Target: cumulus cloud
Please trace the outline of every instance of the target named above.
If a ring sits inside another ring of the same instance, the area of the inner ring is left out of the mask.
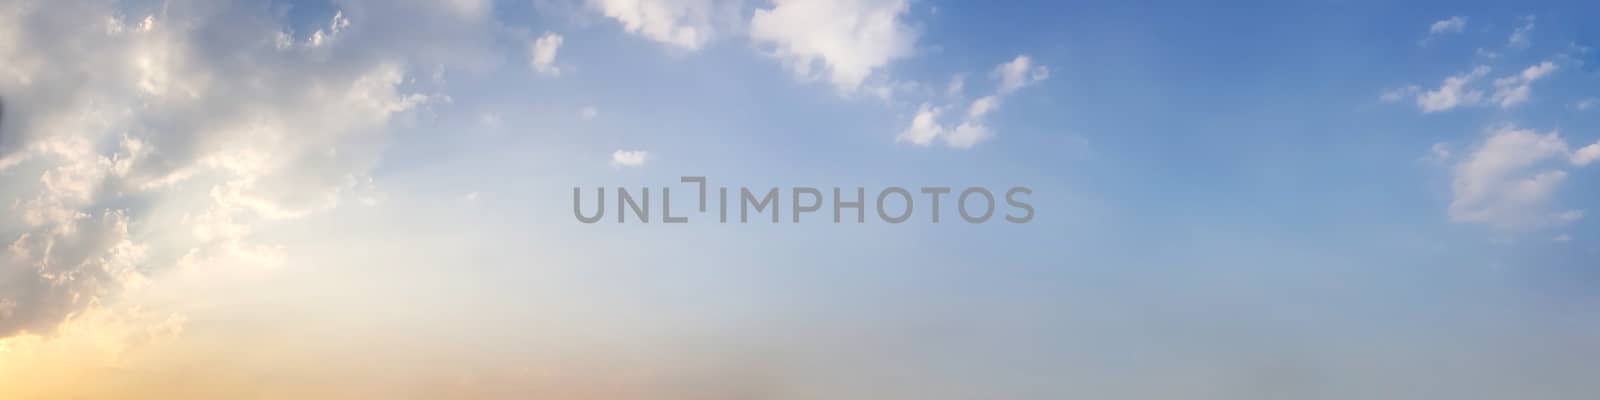
[[[769,47],[773,56],[784,62],[792,72],[805,79],[825,79],[840,93],[854,93],[871,77],[884,71],[891,62],[911,55],[918,35],[903,19],[908,9],[907,0],[775,0],[770,9],[757,9],[749,22],[749,33],[752,40],[759,45]]]
[[[648,160],[648,152],[641,150],[617,150],[612,154],[611,161],[611,165],[616,168],[635,167],[641,166]]]
[[[560,74],[560,68],[555,65],[557,53],[563,42],[563,37],[559,34],[547,32],[533,41],[530,46],[530,64],[535,71],[541,75],[556,76]]]
[[[379,155],[386,125],[397,116],[434,101],[433,96],[407,89],[408,64],[476,63],[480,47],[440,43],[488,32],[468,25],[440,26],[426,7],[390,8],[392,3],[346,2],[309,35],[297,37],[276,14],[257,4],[173,0],[151,15],[134,12],[123,2],[108,0],[19,0],[0,11],[0,92],[6,96],[4,135],[0,135],[0,206],[7,209],[0,220],[6,250],[0,264],[0,338],[24,333],[47,334],[62,323],[115,301],[120,293],[171,268],[274,264],[283,260],[278,247],[252,241],[258,224],[293,219],[338,205],[344,195],[370,182],[364,177]]]
[[[720,15],[736,11],[740,3],[736,1],[706,0],[588,0],[588,5],[602,14],[617,21],[625,31],[662,43],[689,50],[698,50],[716,36],[715,23]]]
[[[1048,69],[1043,66],[1034,66],[1028,56],[1020,55],[1012,60],[996,67],[991,74],[996,82],[996,93],[978,98],[970,102],[952,127],[942,122],[945,108],[926,103],[921,105],[907,128],[896,137],[896,141],[921,146],[931,145],[936,139],[942,139],[948,147],[960,149],[970,148],[992,137],[995,133],[985,123],[986,117],[1000,107],[1003,98],[1022,88],[1044,80],[1048,78]],[[952,80],[952,89],[962,81]],[[947,89],[947,95],[955,90]]]
[[[1450,34],[1463,32],[1467,22],[1466,17],[1457,16],[1453,16],[1448,19],[1437,21],[1430,25],[1429,32],[1430,35]]]
[[[1455,166],[1452,187],[1453,198],[1448,213],[1454,221],[1480,223],[1503,229],[1523,229],[1568,223],[1582,217],[1582,210],[1551,211],[1549,203],[1553,195],[1570,174],[1564,168],[1568,163],[1582,165],[1578,163],[1579,156],[1570,152],[1567,142],[1556,132],[1540,133],[1511,126],[1503,126],[1493,129],[1482,144]],[[1577,153],[1586,154],[1587,148]]]

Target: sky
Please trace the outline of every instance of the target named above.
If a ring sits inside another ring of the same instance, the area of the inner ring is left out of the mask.
[[[0,389],[4,399],[558,398],[563,399],[1350,399],[1578,399],[1600,390],[1600,224],[1600,39],[1591,2],[1244,2],[1225,5],[1149,2],[861,0],[353,0],[307,1],[0,0]],[[781,222],[722,223],[698,212],[687,176],[703,176],[711,188],[779,189]],[[654,221],[582,223],[574,214],[573,192],[618,194],[650,187]],[[793,224],[788,197],[796,187],[866,189],[866,222],[831,223],[829,205]],[[914,193],[912,219],[896,225],[875,217],[874,196],[891,186]],[[993,221],[961,220],[956,195],[970,186],[992,190],[999,204]],[[1026,186],[1033,219],[1005,223],[1007,189]],[[917,188],[954,187],[936,215]],[[663,188],[686,224],[661,223]]]

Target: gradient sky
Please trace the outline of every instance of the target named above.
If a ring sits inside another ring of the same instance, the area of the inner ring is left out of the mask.
[[[937,399],[1581,399],[1600,392],[1600,223],[1600,36],[1591,2],[1332,2],[1197,4],[1141,2],[973,2],[886,0],[368,0],[294,1],[0,0],[0,311],[0,398]],[[938,225],[921,213],[909,223],[826,223],[829,207],[802,223],[582,224],[572,216],[572,188],[674,187],[674,215],[694,205],[680,176],[707,176],[712,187],[988,187],[1030,186],[1036,218],[1029,223],[963,223],[947,205]]]

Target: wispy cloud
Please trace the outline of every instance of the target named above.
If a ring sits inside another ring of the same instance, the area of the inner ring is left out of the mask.
[[[1531,37],[1536,25],[1536,18],[1533,16],[1527,16],[1519,19],[1522,23],[1517,26],[1509,37],[1507,44],[1513,48],[1525,48],[1529,46],[1531,42]]]
[[[1547,76],[1556,70],[1557,66],[1553,62],[1547,61],[1528,67],[1517,74],[1497,79],[1494,83],[1494,91],[1492,98],[1501,108],[1508,108],[1526,102],[1530,96],[1532,83]]]
[[[1424,114],[1445,111],[1464,106],[1492,105],[1504,108],[1510,108],[1524,103],[1531,99],[1532,84],[1549,76],[1559,68],[1554,62],[1546,61],[1528,67],[1515,74],[1498,78],[1486,87],[1480,83],[1490,72],[1489,66],[1479,66],[1470,71],[1445,78],[1437,88],[1430,90],[1423,90],[1420,86],[1412,85],[1384,91],[1379,97],[1381,101],[1388,103],[1398,102],[1410,96],[1415,96],[1417,106]]]
[[[1473,89],[1469,85],[1489,74],[1490,68],[1486,66],[1479,66],[1469,72],[1448,77],[1444,80],[1438,88],[1418,94],[1416,98],[1417,104],[1422,111],[1430,113],[1449,110],[1461,105],[1469,105],[1479,103],[1484,97],[1484,91],[1477,89]]]
[[[960,149],[970,148],[992,137],[994,133],[986,123],[986,117],[1001,106],[1002,99],[1022,88],[1047,80],[1050,72],[1046,66],[1035,65],[1028,55],[1019,55],[1012,60],[997,66],[989,73],[996,83],[996,92],[971,101],[951,126],[941,122],[947,109],[954,106],[939,107],[927,102],[920,105],[909,125],[896,137],[896,141],[921,146],[927,146],[941,139],[948,147]],[[952,83],[950,87],[955,88],[956,83]]]

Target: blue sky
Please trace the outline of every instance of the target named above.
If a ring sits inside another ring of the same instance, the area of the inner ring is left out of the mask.
[[[25,398],[405,397],[520,398],[534,392],[603,398],[1525,398],[1572,399],[1594,392],[1600,322],[1594,315],[1600,121],[1600,34],[1584,22],[1597,9],[1582,2],[1388,4],[1384,2],[1311,2],[1210,6],[1138,2],[951,2],[891,0],[511,0],[274,2],[0,1],[0,60],[0,93],[7,107],[0,133],[0,236],[8,245],[0,276],[0,373],[43,381],[113,382],[94,389],[44,385],[0,389]],[[947,207],[940,222],[881,223],[824,224],[829,208],[800,224],[581,224],[572,217],[571,188],[672,186],[675,215],[693,206],[680,176],[708,176],[712,187],[988,187],[1030,186],[1037,217],[1028,224],[965,224]],[[217,383],[172,389],[161,383],[198,376]]]

